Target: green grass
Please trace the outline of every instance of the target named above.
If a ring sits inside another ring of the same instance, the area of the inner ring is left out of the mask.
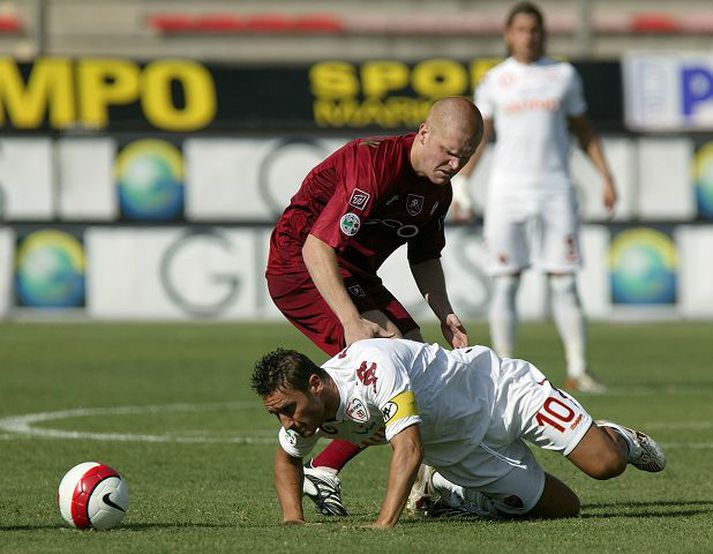
[[[713,372],[712,323],[596,324],[590,327],[591,358],[596,372],[612,388],[609,395],[579,397],[594,417],[605,417],[649,430],[666,448],[670,467],[656,476],[630,469],[620,478],[606,482],[593,481],[556,454],[537,453],[545,468],[573,486],[583,501],[582,517],[566,521],[460,522],[403,520],[394,531],[375,531],[364,527],[376,516],[383,493],[391,449],[374,447],[355,459],[343,472],[344,497],[353,516],[337,520],[316,515],[310,505],[305,505],[310,526],[282,527],[270,476],[277,422],[264,412],[248,386],[252,365],[260,355],[278,346],[296,347],[321,361],[326,357],[288,325],[244,324],[176,324],[22,323],[0,323],[0,419],[41,412],[133,406],[137,410],[91,416],[76,414],[35,423],[37,428],[90,433],[152,435],[166,442],[71,439],[21,435],[0,429],[0,552],[364,552],[650,552],[700,552],[713,550]],[[56,506],[56,488],[63,473],[78,462],[100,460],[122,471],[130,487],[131,507],[121,528],[106,532],[81,532],[64,525]],[[535,363],[557,383],[564,381],[562,353],[556,332],[551,325],[525,325],[520,335],[520,355]],[[475,341],[488,341],[483,324],[468,326]],[[188,404],[173,411],[140,411],[140,407]],[[437,340],[435,327],[425,329],[428,339]]]

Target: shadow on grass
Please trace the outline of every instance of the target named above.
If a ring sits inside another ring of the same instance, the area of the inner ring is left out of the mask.
[[[631,517],[671,517],[690,516],[713,512],[713,500],[668,501],[660,500],[659,501],[637,502],[596,503],[583,505],[581,517],[588,518]],[[602,513],[589,513],[590,509],[600,511]]]

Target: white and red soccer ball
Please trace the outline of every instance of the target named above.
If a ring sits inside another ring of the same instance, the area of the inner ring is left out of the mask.
[[[67,472],[60,482],[58,496],[59,506],[62,517],[72,526],[81,529],[93,528],[98,529],[108,529],[118,526],[125,515],[128,505],[128,488],[125,481],[117,471],[107,465],[95,462],[85,462],[75,466]]]

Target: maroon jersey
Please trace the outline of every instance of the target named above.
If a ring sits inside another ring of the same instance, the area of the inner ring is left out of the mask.
[[[301,250],[308,234],[312,234],[335,249],[340,266],[359,276],[376,279],[376,271],[399,246],[408,242],[408,260],[413,264],[439,257],[445,244],[444,221],[452,196],[451,184],[436,185],[427,178],[416,175],[410,163],[409,155],[416,133],[406,135],[358,139],[350,142],[335,152],[310,172],[284,212],[272,234],[267,273],[279,275],[306,271]]]

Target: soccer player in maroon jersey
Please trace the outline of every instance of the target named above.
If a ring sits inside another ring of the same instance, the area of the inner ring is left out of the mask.
[[[448,97],[435,102],[417,132],[406,135],[359,139],[349,142],[309,172],[272,232],[266,276],[270,296],[287,319],[331,357],[356,340],[377,337],[403,337],[423,342],[419,327],[399,301],[385,288],[377,274],[378,268],[398,247],[406,243],[410,268],[419,289],[440,322],[443,335],[454,348],[468,346],[467,332],[450,305],[439,255],[445,244],[444,220],[452,199],[450,180],[469,160],[482,138],[483,125],[480,113],[470,100],[460,97]],[[325,515],[346,515],[340,496],[340,484],[336,474],[361,449],[348,441],[333,441],[311,464],[305,474],[305,492]]]

